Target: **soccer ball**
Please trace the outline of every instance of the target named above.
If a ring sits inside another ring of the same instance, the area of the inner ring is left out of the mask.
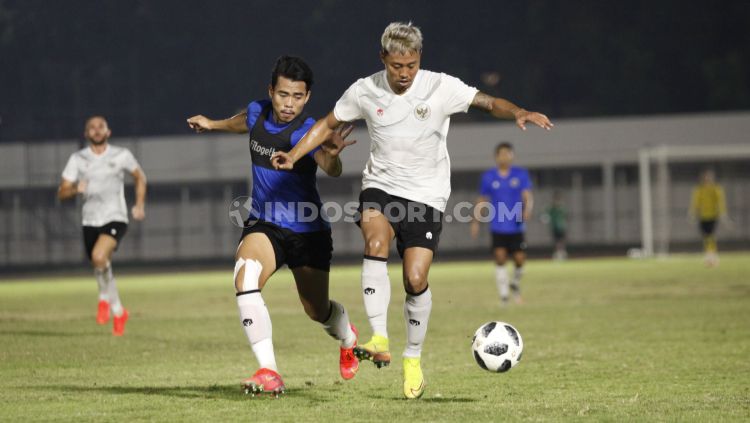
[[[482,325],[475,333],[472,342],[472,349],[474,358],[481,368],[493,372],[503,373],[509,370],[517,365],[521,358],[523,349],[523,342],[520,333],[511,325],[505,322],[493,321]]]

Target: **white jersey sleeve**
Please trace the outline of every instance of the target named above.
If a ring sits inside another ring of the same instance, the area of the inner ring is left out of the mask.
[[[139,164],[133,155],[128,149],[124,149],[121,160],[122,167],[126,170],[131,173],[135,171],[136,169],[140,168]]]
[[[337,102],[333,111],[334,115],[339,122],[349,122],[364,118],[363,117],[359,99],[358,86],[361,80],[359,80],[351,85]]]
[[[79,154],[75,153],[70,156],[68,161],[62,173],[62,178],[66,180],[71,182],[75,182],[79,180],[79,164],[78,155]]]
[[[459,79],[458,78],[443,73],[441,76],[441,85],[448,94],[445,98],[445,102],[444,105],[446,114],[450,115],[461,112],[467,112],[474,98],[478,92],[477,88],[469,86]]]

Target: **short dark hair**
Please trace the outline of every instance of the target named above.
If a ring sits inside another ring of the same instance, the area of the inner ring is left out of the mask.
[[[305,82],[307,91],[309,91],[313,84],[313,73],[311,69],[305,61],[299,57],[285,55],[278,58],[272,71],[271,80],[271,86],[275,87],[277,83],[279,76],[285,77],[294,81],[300,81]]]
[[[510,142],[506,141],[503,141],[498,144],[497,145],[495,149],[495,155],[499,154],[500,150],[503,149],[507,149],[511,151],[513,151],[513,146]]]

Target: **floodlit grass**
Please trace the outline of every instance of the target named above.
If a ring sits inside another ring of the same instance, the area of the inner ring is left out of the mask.
[[[400,266],[394,262],[389,269],[394,284],[389,325],[394,356],[393,366],[379,370],[365,362],[355,380],[343,382],[337,373],[338,347],[317,324],[306,319],[287,269],[274,276],[263,293],[273,320],[277,359],[289,391],[280,400],[242,395],[238,382],[255,370],[255,361],[240,326],[231,283],[231,268],[221,272],[119,276],[121,295],[131,314],[125,338],[112,338],[110,328],[95,325],[96,285],[92,277],[0,282],[0,421],[58,420],[181,421],[440,421],[565,420],[586,418],[614,421],[750,420],[750,254],[725,254],[719,268],[705,269],[698,256],[677,256],[664,260],[631,261],[623,259],[576,260],[563,263],[529,261],[523,283],[526,305],[499,308],[490,262],[436,263],[430,273],[434,305],[422,362],[428,385],[424,398],[417,401],[402,400],[400,354],[405,343]],[[472,358],[469,339],[477,327],[489,320],[507,320],[519,329],[525,342],[524,361],[506,375],[481,371]],[[359,289],[359,267],[337,267],[332,270],[332,297],[343,303],[365,336],[370,336]]]

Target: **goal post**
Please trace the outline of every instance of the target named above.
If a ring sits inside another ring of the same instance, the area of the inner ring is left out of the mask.
[[[704,167],[719,167],[739,161],[750,163],[750,144],[734,144],[728,145],[678,146],[659,146],[640,149],[638,155],[641,227],[641,254],[645,257],[668,255],[673,238],[673,225],[675,218],[682,211],[686,217],[689,199],[685,198],[683,202],[674,201],[673,181],[674,167],[684,163]],[[735,183],[750,184],[741,174]],[[691,186],[698,183],[698,175],[696,171]],[[688,183],[683,180],[680,188],[684,191]],[[725,182],[719,177],[719,184]]]

